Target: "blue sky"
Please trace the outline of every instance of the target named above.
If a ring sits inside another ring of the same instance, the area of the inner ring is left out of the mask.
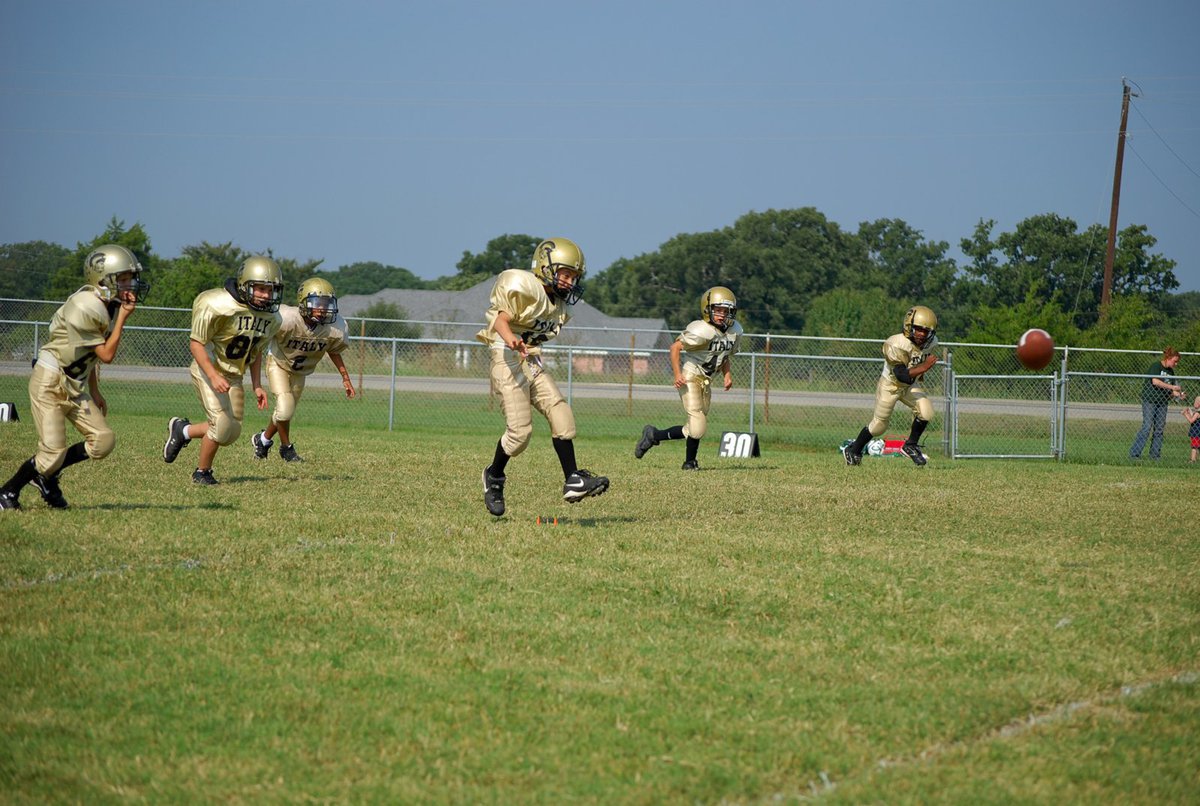
[[[1146,223],[1187,291],[1200,288],[1200,2],[815,2],[606,0],[602,2],[231,2],[6,0],[0,10],[0,243],[45,240],[72,246],[99,233],[111,217],[145,225],[157,253],[174,257],[185,244],[226,241],[299,259],[323,258],[325,269],[368,259],[405,267],[428,279],[451,273],[464,250],[476,252],[501,233],[571,236],[585,249],[591,271],[654,249],[678,233],[721,229],[748,211],[813,206],[848,231],[875,218],[900,218],[953,250],[982,217],[1003,230],[1044,211],[1108,225],[1123,75],[1137,83],[1121,195],[1120,224]]]

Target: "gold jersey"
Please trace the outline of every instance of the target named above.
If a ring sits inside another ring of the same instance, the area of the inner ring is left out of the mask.
[[[304,376],[310,375],[326,354],[340,354],[348,348],[347,336],[348,326],[340,314],[332,324],[319,324],[311,328],[297,306],[280,306],[281,324],[271,340],[268,350],[270,360],[289,373]]]
[[[70,296],[54,314],[50,323],[48,340],[40,347],[38,363],[53,369],[61,369],[68,394],[72,397],[79,397],[87,388],[88,377],[97,360],[95,348],[105,342],[113,326],[113,317],[107,305],[98,297],[94,288],[85,286]]]
[[[279,313],[255,310],[236,300],[227,287],[207,290],[198,295],[194,302],[190,338],[203,344],[215,367],[225,376],[241,378],[247,368],[263,350],[280,325]]]
[[[676,339],[683,347],[680,357],[683,364],[681,370],[687,371],[690,365],[693,373],[697,371],[706,377],[710,377],[723,365],[725,361],[737,352],[743,331],[741,325],[736,321],[723,332],[713,325],[702,320],[693,320]]]
[[[563,326],[570,318],[565,301],[548,297],[541,281],[530,271],[519,269],[509,269],[499,274],[493,287],[489,307],[486,313],[487,326],[476,335],[477,340],[492,346],[505,346],[494,327],[497,315],[503,310],[511,316],[510,325],[513,333],[531,347],[536,347],[556,337]]]
[[[921,364],[929,355],[933,354],[937,341],[936,336],[931,336],[923,347],[919,347],[903,334],[898,332],[883,343],[882,352],[885,359],[881,377],[892,382],[899,383],[894,373],[894,367],[902,365],[911,369]]]

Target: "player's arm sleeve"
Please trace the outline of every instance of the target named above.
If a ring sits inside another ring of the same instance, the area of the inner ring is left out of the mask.
[[[326,352],[331,355],[338,355],[342,353],[347,349],[349,345],[347,340],[348,328],[344,323],[341,323],[341,327],[337,328],[331,336],[330,342]]]
[[[519,311],[523,310],[524,304],[519,286],[501,281],[496,283],[490,300],[492,308],[498,312],[507,312],[511,318],[515,319]]]
[[[197,307],[193,312],[191,326],[190,339],[205,344],[209,343],[211,335],[214,331],[214,318],[212,315],[211,309],[206,306]]]
[[[892,366],[893,373],[899,382],[905,384],[912,384],[914,380],[911,375],[908,366],[903,364],[896,364]]]
[[[82,305],[77,305],[73,299],[66,303],[71,307],[63,312],[63,319],[65,323],[68,343],[73,347],[94,347],[105,343],[109,319],[98,310]]]
[[[685,351],[694,351],[701,348],[705,348],[709,345],[709,341],[704,335],[694,332],[689,326],[677,337],[676,341],[680,343]]]

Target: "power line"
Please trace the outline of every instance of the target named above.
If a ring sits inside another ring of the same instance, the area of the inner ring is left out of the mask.
[[[1133,105],[1135,110],[1150,129],[1154,133],[1167,149],[1173,155],[1194,175],[1200,178],[1200,174],[1187,163],[1166,141],[1159,133],[1140,110],[1137,105]]]
[[[1190,206],[1172,190],[1150,166],[1131,144],[1127,142],[1129,148],[1149,172],[1179,203],[1196,217],[1200,220],[1200,212],[1198,212]]]

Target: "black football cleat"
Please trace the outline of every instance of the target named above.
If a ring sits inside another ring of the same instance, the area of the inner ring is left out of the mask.
[[[901,452],[906,456],[911,459],[916,466],[920,467],[926,464],[927,459],[916,444],[906,442],[901,447]]]
[[[845,461],[848,466],[857,466],[861,464],[862,460],[862,452],[854,448],[853,444],[848,444],[842,449]]]
[[[653,425],[646,425],[643,430],[642,435],[637,444],[634,451],[635,458],[640,459],[653,447],[658,445],[659,441],[655,438],[656,430]]]
[[[609,488],[609,478],[601,476],[596,476],[589,471],[580,469],[571,474],[566,480],[563,487],[563,499],[569,503],[574,503],[588,497],[601,495]]]
[[[699,471],[700,467],[697,460],[687,460],[682,464],[681,469],[685,471]]]
[[[7,490],[0,490],[0,510],[20,510],[19,498],[18,494]]]
[[[168,436],[163,447],[163,458],[166,463],[173,463],[182,449],[189,443],[190,439],[187,435],[187,429],[191,422],[185,418],[174,417],[169,421],[168,430]]]
[[[67,509],[69,506],[58,484],[57,473],[49,478],[39,474],[28,483],[39,491],[44,502],[50,507],[56,509]]]
[[[505,513],[504,488],[506,476],[496,476],[491,474],[491,466],[484,468],[482,477],[484,494],[484,504],[491,515],[498,517]]]
[[[293,444],[281,444],[279,450],[280,458],[289,463],[300,462],[305,461],[296,452]]]
[[[263,460],[267,458],[273,445],[273,440],[265,438],[265,432],[261,431],[253,435],[252,442],[255,459]]]
[[[202,470],[198,468],[193,472],[192,478],[192,482],[197,485],[210,486],[216,485],[220,483],[214,478],[212,469]]]

